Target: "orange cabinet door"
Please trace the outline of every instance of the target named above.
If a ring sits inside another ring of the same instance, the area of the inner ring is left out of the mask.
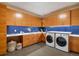
[[[30,36],[28,35],[23,35],[23,47],[29,46],[30,44]]]
[[[70,25],[70,11],[60,11],[50,14],[43,19],[43,26],[53,26],[66,25]]]
[[[43,40],[41,41],[45,43],[46,39],[46,34],[44,33],[42,33],[40,39]]]
[[[40,34],[33,34],[31,35],[30,36],[30,43],[33,44],[40,42],[40,38],[39,40]]]
[[[22,20],[20,19],[16,19],[16,26],[22,26]]]
[[[15,16],[16,12],[10,9],[6,8],[6,17],[7,25],[16,25],[16,14]]]
[[[34,41],[35,39],[35,43],[37,43],[41,42],[41,34],[34,34],[35,38]]]
[[[79,8],[71,10],[71,25],[79,25]]]
[[[58,15],[58,19],[56,20],[60,20],[61,24],[60,22],[60,25],[70,25],[70,11],[66,11],[64,12],[60,12]]]
[[[70,37],[69,41],[70,39],[69,44],[69,50],[75,52],[79,53],[79,37]]]
[[[7,50],[7,43],[6,38],[6,34],[0,34],[0,55],[6,54]]]
[[[34,34],[31,34],[30,37],[29,41],[30,45],[34,44],[35,42],[35,38]]]
[[[6,33],[6,29],[7,31],[6,26],[6,21],[3,19],[1,19],[0,22],[0,33]]]
[[[41,39],[43,38],[40,38],[41,34],[32,34],[30,35],[23,35],[23,47],[28,46],[29,46],[36,43],[41,42]]]
[[[60,25],[60,20],[57,19],[58,15],[58,13],[53,13],[53,14],[46,16],[43,20],[43,26],[55,26]]]
[[[6,36],[6,29],[7,31],[6,26],[6,19],[0,19],[0,55],[1,55],[5,54],[7,50],[7,46],[5,45],[7,45]],[[0,16],[0,18],[1,18],[1,17]]]

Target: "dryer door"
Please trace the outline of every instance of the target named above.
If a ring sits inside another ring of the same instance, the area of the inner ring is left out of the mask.
[[[64,47],[65,47],[67,43],[65,38],[61,37],[57,37],[56,42],[59,46]]]
[[[48,43],[52,43],[53,41],[53,39],[51,35],[47,35],[46,39]]]

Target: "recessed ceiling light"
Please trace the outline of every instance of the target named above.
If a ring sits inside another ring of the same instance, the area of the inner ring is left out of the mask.
[[[58,16],[60,17],[58,18],[63,19],[67,17],[67,15],[66,14],[62,14]]]
[[[17,13],[14,15],[18,18],[22,18],[22,14],[18,13]]]

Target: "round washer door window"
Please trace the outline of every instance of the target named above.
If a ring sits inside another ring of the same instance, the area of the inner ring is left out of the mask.
[[[51,35],[48,35],[46,38],[46,39],[48,43],[52,43],[53,42],[52,38],[53,39]]]
[[[60,46],[62,47],[66,46],[67,42],[66,42],[65,38],[61,37],[59,37],[56,39],[56,43]]]

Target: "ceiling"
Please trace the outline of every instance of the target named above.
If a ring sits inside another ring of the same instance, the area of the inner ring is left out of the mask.
[[[8,2],[8,4],[9,4],[16,7],[20,8],[25,10],[36,14],[42,16],[54,11],[55,11],[62,8],[76,4],[78,2]]]

